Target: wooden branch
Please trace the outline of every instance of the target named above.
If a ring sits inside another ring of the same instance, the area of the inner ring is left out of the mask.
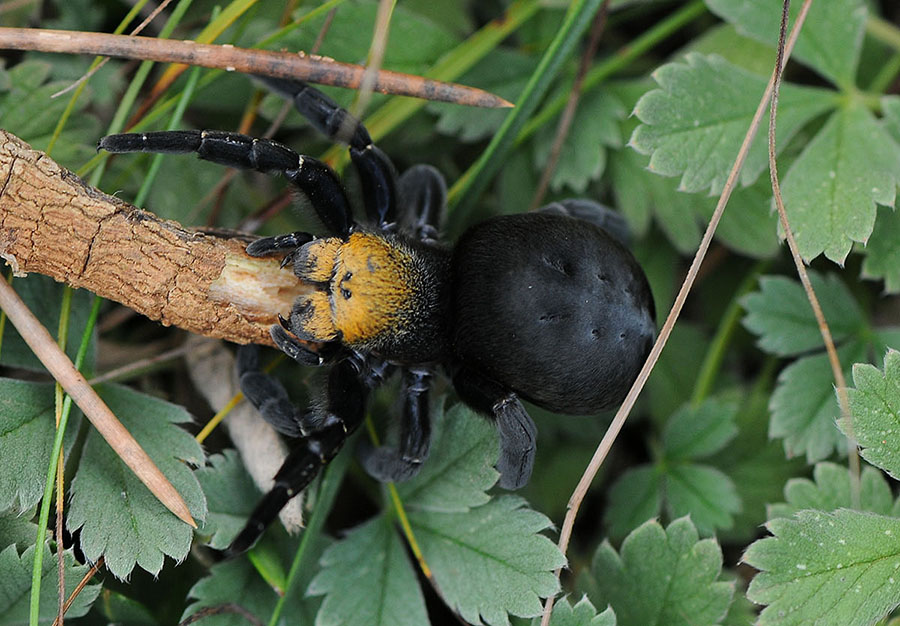
[[[287,315],[295,298],[308,288],[289,271],[280,269],[278,259],[258,259],[247,256],[243,249],[252,236],[191,231],[87,186],[78,176],[63,168],[10,133],[0,130],[0,254],[18,275],[36,271],[77,288],[85,288],[101,296],[120,303],[164,325],[173,325],[195,333],[236,342],[272,345],[268,330],[277,320],[277,314]]]

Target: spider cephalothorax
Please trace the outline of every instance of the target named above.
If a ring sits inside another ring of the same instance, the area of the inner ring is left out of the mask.
[[[281,350],[303,365],[331,364],[324,404],[304,410],[294,408],[280,382],[260,372],[254,351],[239,352],[242,391],[276,429],[299,440],[275,477],[275,486],[262,500],[229,550],[236,552],[248,549],[291,497],[303,490],[364,419],[368,394],[398,368],[404,400],[398,448],[370,448],[361,460],[368,473],[383,481],[407,480],[417,472],[428,453],[430,435],[428,392],[434,371],[440,365],[465,403],[494,420],[500,433],[500,486],[515,489],[528,482],[534,461],[536,429],[519,398],[560,413],[592,414],[620,403],[647,355],[655,332],[653,302],[645,276],[628,250],[609,232],[622,233],[614,213],[590,201],[557,202],[534,213],[497,217],[468,229],[454,248],[436,241],[447,189],[436,169],[420,164],[398,178],[389,159],[373,145],[366,129],[322,93],[303,83],[265,78],[265,84],[293,100],[296,108],[327,136],[347,143],[359,176],[367,217],[365,227],[354,221],[346,194],[333,170],[276,142],[223,131],[179,131],[114,135],[101,139],[100,148],[114,152],[196,152],[201,158],[230,166],[281,174],[306,194],[330,234],[322,239],[301,231],[257,240],[246,249],[253,256],[278,256],[309,289],[297,299],[288,318],[272,328],[272,339]]]

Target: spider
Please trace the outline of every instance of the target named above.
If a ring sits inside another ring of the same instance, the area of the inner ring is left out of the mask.
[[[593,414],[620,404],[649,351],[655,335],[654,305],[645,274],[620,240],[623,222],[614,212],[588,200],[558,202],[531,213],[495,217],[469,228],[452,248],[438,240],[446,196],[445,180],[434,167],[417,164],[398,177],[390,159],[374,145],[365,127],[324,94],[302,82],[258,77],[271,89],[292,100],[297,110],[330,139],[347,143],[362,189],[366,223],[355,222],[346,193],[335,172],[322,162],[272,141],[224,131],[192,130],[121,134],[101,138],[99,148],[112,152],[197,153],[200,158],[228,166],[282,175],[307,196],[329,234],[323,238],[299,231],[255,240],[246,249],[249,256],[278,256],[310,290],[296,299],[289,316],[270,328],[276,346],[302,366],[330,365],[325,402],[301,411],[293,405],[280,381],[260,372],[255,351],[239,350],[238,367],[242,392],[272,426],[298,441],[276,475],[274,488],[264,496],[228,550],[234,555],[250,548],[289,500],[304,489],[364,420],[369,394],[397,369],[400,373],[403,402],[398,447],[365,448],[360,461],[367,472],[381,481],[403,481],[415,475],[428,455],[430,442],[429,391],[435,371],[443,368],[463,402],[495,422],[500,437],[499,484],[509,490],[526,485],[534,464],[536,427],[523,405],[523,399],[556,413]]]

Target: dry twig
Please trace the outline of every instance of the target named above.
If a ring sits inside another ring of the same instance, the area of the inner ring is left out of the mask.
[[[187,41],[75,31],[6,28],[0,27],[0,49],[11,49],[74,54],[88,54],[185,64],[283,78],[356,89],[361,85],[366,68],[362,66],[338,62],[332,59],[298,53],[239,48],[229,45],[198,44],[192,41]],[[380,70],[373,86],[373,91],[483,107],[511,107],[511,103],[483,90],[402,73]]]

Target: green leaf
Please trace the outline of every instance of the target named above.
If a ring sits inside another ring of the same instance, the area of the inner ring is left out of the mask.
[[[709,189],[713,195],[720,192],[742,142],[766,85],[766,79],[736,67],[715,56],[706,57],[690,52],[683,62],[670,63],[657,69],[653,75],[660,87],[645,94],[637,103],[634,112],[643,123],[632,135],[630,145],[643,154],[651,154],[649,169],[664,176],[681,176],[679,190],[693,192]],[[810,120],[834,105],[834,94],[824,90],[786,85],[782,89],[779,101],[777,146],[782,149],[794,134]],[[743,185],[750,185],[767,166],[767,151],[765,133],[755,137],[742,172]]]
[[[768,258],[774,256],[781,247],[777,234],[777,216],[770,208],[771,188],[768,180],[761,179],[749,187],[739,187],[732,193],[731,198],[716,230],[716,240],[738,253],[755,258]],[[704,222],[708,223],[714,211],[717,200],[709,197],[706,202],[699,202],[695,205]]]
[[[569,602],[568,598],[563,597],[555,602],[549,624],[553,626],[616,626],[616,618],[611,606],[599,614],[588,598],[584,597],[572,607]],[[541,618],[535,618],[532,626],[539,626]]]
[[[670,626],[719,623],[726,614],[734,589],[733,583],[719,581],[722,564],[722,551],[713,539],[698,540],[697,530],[688,518],[673,521],[665,530],[658,522],[651,520],[632,532],[624,541],[618,554],[606,540],[598,549],[593,560],[592,573],[597,585],[598,596],[591,599],[598,605],[611,604],[619,626]]]
[[[738,407],[736,402],[713,397],[708,399],[696,408],[686,405],[670,417],[663,434],[663,445],[668,459],[681,460],[705,458],[724,448],[739,432],[734,420]]]
[[[760,290],[744,297],[741,303],[747,312],[743,320],[744,326],[759,336],[758,346],[764,351],[781,356],[797,355],[824,346],[821,333],[803,287],[797,280],[778,276],[765,276],[760,279]],[[855,299],[837,275],[831,273],[824,278],[819,273],[809,272],[810,280],[821,305],[833,337],[837,343],[862,330],[864,317]]]
[[[39,383],[0,378],[0,512],[11,510],[20,513],[32,508],[42,499],[55,434],[54,387],[53,383]],[[74,411],[68,427],[68,433],[76,433],[80,422],[80,412]],[[67,452],[74,442],[74,436],[68,436],[64,445]]]
[[[814,471],[814,482],[806,478],[793,478],[787,482],[784,489],[785,503],[770,504],[767,518],[783,517],[788,518],[803,509],[816,509],[822,511],[832,511],[842,508],[855,508],[851,496],[851,476],[847,467],[827,462],[816,464]],[[866,511],[887,515],[891,514],[893,499],[890,488],[881,472],[869,466],[864,466],[860,478],[859,509]]]
[[[564,565],[565,559],[555,544],[539,533],[550,526],[550,521],[540,513],[527,509],[522,498],[504,495],[466,513],[443,514],[428,512],[412,512],[409,517],[414,532],[426,561],[432,569],[436,583],[448,605],[469,622],[478,623],[480,619],[492,626],[509,624],[507,613],[523,617],[533,617],[540,614],[542,607],[540,599],[558,593],[559,584],[552,571]]]
[[[647,170],[647,157],[632,150],[625,149],[612,152],[610,156],[610,173],[612,178],[616,204],[627,218],[637,233],[643,234],[648,230],[651,217],[655,217],[657,222],[672,244],[683,254],[688,254],[695,250],[701,236],[701,231],[696,215],[698,205],[709,201],[695,194],[689,194],[678,191],[673,180],[659,176]]]
[[[29,623],[30,598],[35,546],[28,547],[20,556],[13,544],[0,551],[0,626],[25,625]],[[40,599],[39,624],[50,624],[56,618],[58,605],[57,592],[57,558],[45,545],[41,571],[42,581]],[[90,568],[86,565],[78,565],[71,551],[64,551],[65,596],[69,596]],[[89,584],[78,596],[66,614],[66,618],[76,618],[86,614],[102,589],[100,584]]]
[[[244,526],[261,494],[244,468],[236,451],[228,448],[223,454],[216,454],[208,459],[208,465],[197,469],[195,474],[207,499],[208,514],[198,533],[211,536],[208,542],[209,547],[220,550],[227,547]]]
[[[802,257],[809,260],[823,253],[832,260],[842,265],[854,242],[866,242],[872,232],[876,216],[876,204],[893,206],[900,177],[900,147],[864,105],[854,102],[832,114],[827,123],[807,145],[783,178],[782,191],[787,214]]]
[[[192,529],[166,509],[122,462],[94,429],[89,432],[71,489],[72,497],[67,526],[72,531],[81,528],[81,547],[87,559],[94,561],[103,555],[106,565],[115,576],[125,579],[136,564],[154,575],[161,570],[165,554],[178,561],[185,558],[191,546]],[[196,478],[186,464],[200,465],[203,461],[202,449],[192,436],[176,425],[192,419],[182,408],[123,387],[103,385],[96,390],[115,414],[181,494],[195,519],[202,520],[206,517],[206,502]]]
[[[17,515],[13,514],[8,514],[4,515],[0,515],[0,545],[4,548],[13,545],[20,547],[23,549],[34,544],[37,537],[37,525],[31,522],[32,514]]]
[[[662,487],[665,479],[655,467],[645,465],[629,469],[614,483],[609,492],[609,504],[606,508],[604,518],[610,538],[618,540],[648,520],[657,516],[662,508]]]
[[[842,87],[852,87],[859,60],[867,14],[865,3],[860,0],[833,0],[812,8],[800,34],[792,56],[813,68]],[[705,0],[712,11],[736,26],[739,32],[774,46],[778,40],[782,10],[782,0]],[[791,3],[791,27],[799,9],[799,3]]]
[[[495,425],[461,403],[451,408],[441,419],[435,421],[435,430],[431,448],[432,452],[419,474],[413,479],[397,486],[401,499],[411,509],[429,510],[439,512],[465,512],[471,508],[485,504],[490,498],[485,492],[495,484],[500,474],[494,468],[498,455],[498,439]]]
[[[844,452],[847,442],[835,425],[840,411],[834,392],[834,379],[827,355],[820,354],[799,359],[781,372],[770,401],[771,416],[769,436],[773,438],[783,438],[785,451],[789,457],[805,454],[810,464],[825,458],[835,451]],[[841,363],[851,363],[865,358],[865,345],[854,341],[837,351]]]
[[[865,363],[855,363],[852,370],[855,389],[848,389],[852,424],[846,423],[843,419],[838,422],[844,433],[852,432],[861,448],[861,455],[869,462],[883,469],[896,479],[900,474],[900,428],[900,352],[891,349],[885,356],[883,373],[873,366]]]
[[[900,520],[864,512],[841,509],[832,514],[812,510],[800,511],[794,519],[776,518],[767,523],[767,528],[774,536],[754,542],[744,555],[743,561],[761,571],[750,583],[747,596],[756,603],[768,605],[761,613],[758,624],[801,625],[816,623],[823,625],[870,624],[887,614],[900,603]]]
[[[308,590],[311,595],[326,595],[316,620],[316,626],[325,626],[350,624],[416,626],[428,623],[424,600],[406,551],[387,516],[381,516],[349,532],[344,539],[328,548],[321,560],[322,569],[313,580]]]
[[[56,81],[45,83],[53,66],[43,61],[27,60],[7,70],[0,68],[0,72],[7,80],[0,78],[0,85],[6,84],[6,89],[0,90],[0,117],[3,121],[3,128],[17,135],[37,150],[46,150],[59,118],[68,104],[68,98],[52,98],[53,94],[70,85],[69,81]],[[76,108],[53,152],[52,157],[62,164],[72,164],[91,158],[99,129],[95,116],[80,114],[90,102],[89,91],[79,98]]]
[[[895,245],[900,239],[900,212],[886,207],[879,207],[874,229],[865,249],[865,259],[862,266],[862,275],[867,278],[884,280],[884,290],[889,293],[900,293],[900,246]]]
[[[559,192],[564,186],[579,194],[583,194],[590,182],[598,178],[605,168],[607,157],[607,147],[618,148],[623,144],[618,122],[627,115],[624,107],[610,91],[598,89],[583,95],[580,99],[570,130],[563,144],[555,172],[551,180],[551,190]],[[534,154],[536,170],[540,171],[546,166],[557,133],[558,119],[545,125],[536,133]]]
[[[689,515],[700,533],[707,535],[713,534],[717,528],[730,528],[733,523],[732,515],[741,510],[741,501],[734,483],[726,474],[715,468],[705,465],[684,464],[672,467],[667,473],[665,483],[663,487],[670,518]]]

